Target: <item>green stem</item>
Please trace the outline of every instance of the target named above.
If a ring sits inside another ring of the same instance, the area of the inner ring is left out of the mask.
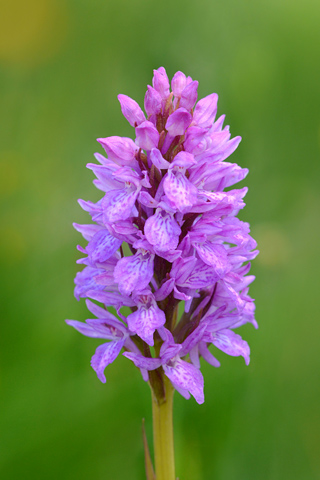
[[[173,437],[173,401],[174,389],[168,378],[164,375],[163,380],[165,388],[165,398],[158,399],[152,390],[153,431],[154,449],[155,463],[156,480],[175,480],[174,448]]]

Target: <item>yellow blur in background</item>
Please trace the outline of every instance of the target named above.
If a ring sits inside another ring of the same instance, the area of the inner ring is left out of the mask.
[[[0,33],[0,60],[10,65],[22,66],[26,68],[30,68],[51,58],[59,52],[65,42],[70,20],[65,2],[57,0],[30,0],[26,2],[22,0],[12,0],[9,2],[1,2]]]

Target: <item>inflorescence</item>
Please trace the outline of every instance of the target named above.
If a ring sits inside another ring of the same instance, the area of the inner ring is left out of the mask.
[[[257,255],[256,242],[249,234],[249,224],[239,220],[236,216],[245,205],[243,199],[248,189],[227,189],[244,178],[249,171],[225,160],[238,147],[241,137],[230,139],[229,126],[223,127],[225,115],[216,118],[218,96],[214,92],[196,103],[198,83],[180,72],[175,73],[170,85],[165,69],[161,67],[154,71],[152,86],[148,86],[144,102],[147,118],[137,103],[126,95],[118,95],[123,115],[135,130],[136,140],[115,136],[97,139],[107,153],[107,158],[98,153],[94,155],[100,164],[87,164],[97,177],[93,184],[105,194],[97,203],[79,200],[81,207],[91,215],[94,224],[74,225],[88,242],[87,248],[77,247],[86,257],[77,261],[86,267],[76,275],[75,298],[87,297],[87,307],[97,319],[89,319],[84,323],[72,320],[66,322],[86,336],[100,338],[108,341],[98,347],[90,363],[102,382],[106,381],[104,370],[121,352],[140,369],[144,380],[149,381],[154,390],[161,391],[161,379],[164,373],[179,393],[189,399],[192,394],[198,403],[204,403],[203,378],[200,368],[200,357],[217,368],[220,364],[208,348],[211,344],[229,355],[243,357],[248,365],[250,352],[249,345],[233,330],[248,322],[257,327],[254,317],[254,303],[248,294],[248,286],[255,278],[248,274],[251,260]],[[179,319],[178,304],[184,302],[183,312]],[[106,309],[111,306],[115,308],[116,316]],[[102,307],[88,299],[103,303]]]

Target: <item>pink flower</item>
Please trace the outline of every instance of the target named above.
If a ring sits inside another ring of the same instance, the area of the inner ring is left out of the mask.
[[[87,297],[103,304],[103,308],[88,300],[88,308],[98,318],[84,323],[71,320],[66,321],[84,335],[109,340],[96,350],[91,363],[100,380],[105,382],[104,369],[125,349],[124,355],[140,369],[144,380],[149,380],[149,372],[158,369],[167,376],[176,390],[186,398],[193,396],[198,403],[204,402],[204,382],[200,367],[200,356],[216,368],[221,364],[209,350],[209,346],[232,356],[242,356],[248,365],[250,357],[249,345],[233,330],[248,322],[257,327],[254,317],[254,303],[248,293],[253,276],[249,274],[250,262],[257,254],[255,241],[250,235],[249,225],[235,217],[245,204],[243,200],[248,188],[229,189],[246,177],[248,170],[226,160],[238,146],[241,137],[231,138],[229,127],[223,127],[224,115],[216,119],[218,95],[213,93],[197,102],[198,82],[180,72],[175,73],[170,85],[165,69],[161,67],[154,71],[152,86],[148,86],[144,102],[147,118],[136,101],[123,94],[118,96],[122,112],[135,131],[135,140],[115,136],[98,139],[108,155],[95,154],[100,165],[87,164],[96,176],[95,184],[105,195],[96,203],[80,200],[80,204],[91,216],[94,224],[74,225],[89,243],[86,247],[77,247],[86,256],[78,261],[86,266],[76,277],[75,295],[78,299]],[[185,301],[183,316],[178,317],[178,303]],[[115,316],[105,309],[110,306],[115,307]]]

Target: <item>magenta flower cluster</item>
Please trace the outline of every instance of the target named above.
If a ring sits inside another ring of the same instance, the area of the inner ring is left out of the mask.
[[[198,82],[180,72],[175,73],[170,85],[165,69],[161,67],[154,71],[152,86],[148,86],[144,102],[146,115],[134,100],[125,95],[118,96],[123,115],[135,130],[135,140],[116,136],[97,139],[107,153],[107,158],[98,153],[94,155],[100,164],[87,164],[97,178],[94,183],[105,195],[96,203],[79,200],[80,206],[91,215],[94,224],[74,225],[88,242],[87,248],[77,247],[86,257],[78,261],[86,266],[75,278],[75,298],[86,297],[88,309],[96,318],[81,322],[70,320],[66,321],[84,335],[107,340],[95,350],[91,364],[101,381],[106,382],[104,370],[121,352],[140,369],[144,380],[150,380],[151,372],[160,371],[168,377],[177,391],[188,399],[191,393],[199,404],[204,402],[204,382],[200,367],[200,357],[217,368],[220,364],[208,347],[213,346],[232,356],[242,356],[249,363],[249,345],[233,330],[248,322],[257,326],[254,316],[254,304],[248,293],[248,286],[255,278],[249,274],[250,262],[257,254],[255,241],[249,234],[249,224],[239,220],[236,216],[245,205],[243,200],[248,188],[236,189],[229,188],[246,177],[248,170],[225,161],[239,145],[240,137],[230,139],[229,126],[223,126],[225,115],[216,119],[218,95],[214,93],[197,102]],[[106,310],[110,306],[115,307],[115,315]],[[182,313],[178,308],[180,301],[184,301]],[[90,300],[100,302],[104,307],[99,306]]]

